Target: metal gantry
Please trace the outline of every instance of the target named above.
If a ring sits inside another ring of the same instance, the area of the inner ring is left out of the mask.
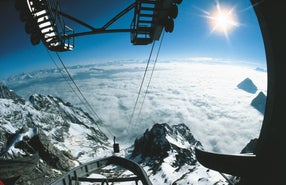
[[[59,52],[72,50],[74,47],[74,37],[96,34],[109,33],[130,32],[131,36],[131,43],[134,45],[145,45],[149,44],[155,40],[159,40],[164,27],[167,32],[172,32],[174,28],[174,20],[177,16],[178,12],[177,4],[181,4],[181,0],[137,0],[120,12],[101,27],[97,28],[82,21],[75,17],[61,11],[59,3],[59,0],[16,0],[16,8],[20,13],[20,18],[25,24],[25,30],[30,36],[31,43],[35,45],[39,44],[41,40],[45,46],[50,50]],[[110,26],[124,15],[134,9],[134,15],[129,28],[121,29],[109,29]],[[71,20],[78,24],[87,28],[87,31],[79,32],[75,33],[74,30],[65,24],[65,19]]]

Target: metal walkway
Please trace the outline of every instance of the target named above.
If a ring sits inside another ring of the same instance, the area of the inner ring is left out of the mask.
[[[123,158],[115,156],[111,156],[111,157],[104,158],[99,160],[92,161],[88,163],[79,166],[70,171],[66,174],[58,179],[50,185],[77,185],[81,182],[98,182],[102,184],[105,184],[117,182],[127,182],[134,181],[136,185],[137,185],[140,180],[143,185],[152,185],[152,184],[147,175],[145,171],[136,163],[130,160]],[[95,172],[97,170],[101,169],[106,166],[110,165],[115,165],[120,166],[134,173],[134,177],[122,178],[88,178],[88,176]]]

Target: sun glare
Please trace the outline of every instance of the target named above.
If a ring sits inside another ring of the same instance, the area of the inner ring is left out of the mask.
[[[228,35],[230,31],[239,26],[239,24],[237,21],[236,15],[234,9],[234,8],[221,7],[219,3],[218,2],[216,8],[212,13],[211,11],[210,15],[206,17],[209,19],[211,27],[212,27],[212,32],[216,32],[223,33],[228,39]]]

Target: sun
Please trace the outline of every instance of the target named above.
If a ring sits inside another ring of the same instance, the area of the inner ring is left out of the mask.
[[[239,26],[239,21],[238,23],[237,18],[234,8],[221,7],[219,3],[216,4],[216,9],[210,13],[209,14],[207,17],[210,23],[212,30],[211,32],[215,32],[222,33],[228,38],[228,35],[230,31]]]

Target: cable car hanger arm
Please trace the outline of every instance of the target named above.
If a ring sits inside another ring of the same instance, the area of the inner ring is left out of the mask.
[[[100,28],[96,28],[74,17],[68,14],[61,11],[59,11],[55,9],[52,10],[57,12],[64,17],[69,19],[89,29],[90,29],[90,31],[75,33],[66,35],[65,37],[75,37],[87,35],[104,33],[108,33],[125,32],[132,32],[135,30],[131,29],[112,29],[108,30],[106,29],[127,13],[135,7],[136,3],[133,3],[130,5],[115,16],[111,19],[104,25]]]
[[[159,40],[161,34],[163,29],[167,32],[172,32],[174,28],[174,20],[177,16],[178,12],[177,4],[180,4],[181,0],[151,0],[145,1],[137,0],[108,21],[101,27],[97,28],[66,13],[60,11],[58,0],[29,0],[25,1],[21,0],[16,0],[15,6],[19,13],[21,21],[25,22],[25,29],[26,33],[30,34],[30,40],[33,45],[37,45],[42,41],[45,46],[50,50],[59,52],[70,51],[74,49],[74,38],[80,36],[103,33],[131,32],[131,43],[134,45],[146,45],[151,43],[155,40]],[[130,27],[126,29],[107,29],[115,22],[132,9],[134,9],[134,15]],[[75,33],[73,29],[65,24],[64,17],[88,29],[87,31]]]

